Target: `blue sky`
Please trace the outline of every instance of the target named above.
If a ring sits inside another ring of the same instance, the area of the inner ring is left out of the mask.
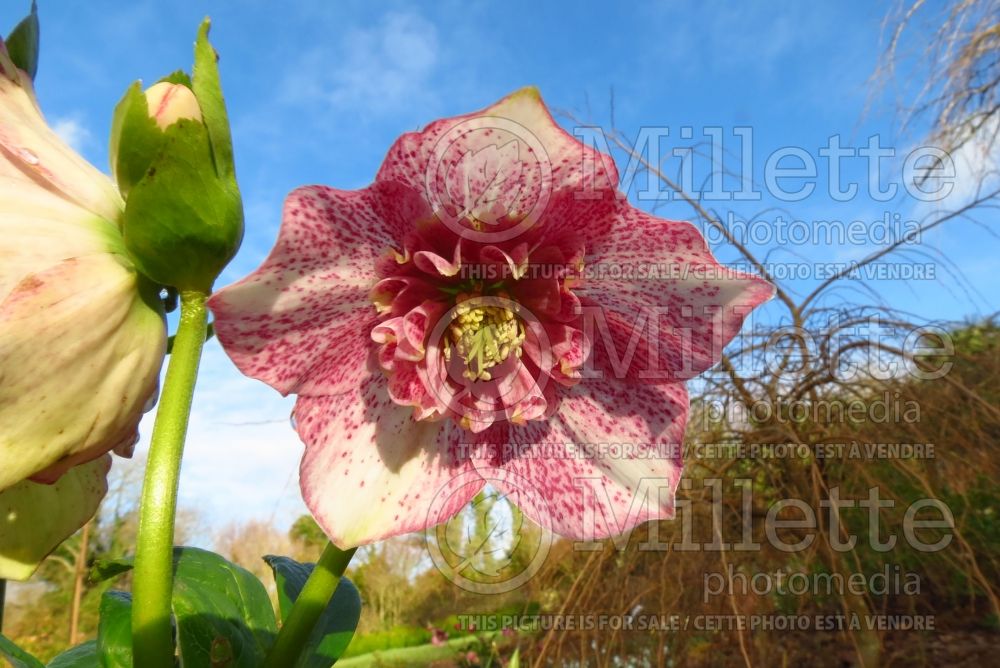
[[[177,68],[190,69],[192,43],[200,19],[209,14],[233,127],[237,165],[246,208],[247,234],[242,250],[218,282],[226,285],[257,267],[276,237],[283,196],[296,186],[316,182],[351,189],[369,184],[394,137],[439,118],[477,109],[526,84],[537,84],[549,106],[590,123],[609,124],[610,90],[614,90],[615,125],[631,138],[644,126],[671,129],[664,146],[698,142],[705,126],[720,126],[731,150],[734,127],[752,127],[756,178],[772,150],[797,145],[813,156],[836,134],[844,146],[862,146],[876,133],[901,156],[886,163],[885,179],[901,182],[900,157],[921,142],[922,126],[901,135],[896,104],[912,85],[876,89],[870,82],[881,52],[881,22],[893,3],[647,2],[624,3],[504,2],[375,3],[307,1],[281,4],[256,0],[236,2],[69,2],[41,0],[42,46],[37,88],[45,115],[88,159],[106,170],[106,141],[112,108],[128,84],[138,78],[150,83]],[[214,341],[207,348],[181,486],[181,503],[199,509],[210,524],[260,517],[287,526],[301,510],[296,478],[301,446],[287,421],[292,402],[237,374]],[[947,272],[938,255],[910,258],[939,264],[939,281],[882,281],[876,286],[886,302],[929,318],[953,319],[996,311],[1000,304],[994,288],[996,236],[964,220],[925,237],[924,242],[963,270],[959,279]],[[824,191],[827,170],[819,168],[817,193],[800,202],[753,201],[715,204],[748,217],[780,204],[793,218],[873,221],[898,212],[905,220],[930,214],[932,207],[902,195],[884,203],[865,196],[866,165],[855,161],[844,167],[843,180],[861,183],[862,196],[836,203]],[[833,263],[858,258],[873,247],[808,243],[790,250],[765,242],[773,260]],[[27,0],[2,4],[0,25],[11,27],[29,7]],[[671,202],[658,211],[668,217],[691,217],[683,207]],[[996,155],[970,155],[965,162],[996,166]],[[693,126],[694,140],[677,140],[681,126]],[[732,261],[737,255],[720,246],[719,257]],[[791,286],[805,293],[809,281]]]

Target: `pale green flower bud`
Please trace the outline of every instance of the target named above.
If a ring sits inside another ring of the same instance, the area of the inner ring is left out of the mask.
[[[218,274],[235,254],[243,236],[243,211],[240,193],[236,182],[230,131],[219,80],[215,51],[208,41],[208,20],[202,24],[196,43],[193,77],[178,71],[143,92],[138,82],[130,86],[114,111],[110,148],[112,171],[127,203],[122,224],[127,251],[144,275],[160,284],[183,290],[209,292]]]

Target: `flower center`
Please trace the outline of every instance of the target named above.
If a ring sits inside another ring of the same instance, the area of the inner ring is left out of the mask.
[[[464,303],[460,296],[455,317],[448,329],[448,340],[442,352],[447,362],[452,358],[452,345],[466,365],[463,376],[470,380],[491,380],[492,376],[489,370],[507,360],[511,354],[521,357],[521,345],[525,338],[524,325],[512,310],[501,306]]]

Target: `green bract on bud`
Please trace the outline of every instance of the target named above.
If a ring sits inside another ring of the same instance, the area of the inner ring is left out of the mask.
[[[173,74],[143,92],[139,83],[132,84],[115,109],[110,147],[112,172],[126,201],[123,226],[126,249],[141,271],[155,282],[182,290],[210,291],[216,277],[237,251],[243,235],[242,201],[235,178],[230,130],[220,85],[215,52],[208,40],[208,19],[200,27],[195,47],[195,65],[192,79],[182,72]]]
[[[167,130],[184,118],[200,125],[202,117],[196,98],[190,88],[181,83],[162,81],[143,92],[139,82],[133,84],[116,107],[113,120],[110,150],[111,168],[122,195],[127,197],[133,187],[147,175],[153,162],[160,157],[167,139]]]

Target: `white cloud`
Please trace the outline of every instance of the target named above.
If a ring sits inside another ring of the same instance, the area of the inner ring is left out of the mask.
[[[982,127],[978,133],[960,146],[951,156],[955,164],[956,186],[948,198],[956,204],[961,205],[971,202],[977,197],[983,196],[1000,186],[1000,125],[1000,116]]]
[[[321,99],[334,106],[366,111],[386,112],[403,105],[409,106],[427,97],[428,82],[439,62],[440,46],[436,27],[418,14],[411,12],[394,12],[384,16],[373,26],[348,30],[339,41],[339,46],[324,47],[310,51],[286,83],[286,92],[294,99]]]
[[[1000,188],[1000,129],[1000,120],[996,119],[987,124],[948,155],[949,160],[939,165],[939,176],[921,187],[928,192],[914,207],[914,216],[923,221],[928,222],[942,215],[956,211],[990,194]],[[919,164],[914,160],[914,175],[904,175],[912,179],[922,169],[937,163],[925,158]],[[921,147],[913,149],[913,156],[926,149]]]
[[[55,119],[51,126],[54,132],[61,138],[72,148],[78,152],[82,152],[92,139],[92,135],[89,129],[84,125],[75,117],[68,117]]]

